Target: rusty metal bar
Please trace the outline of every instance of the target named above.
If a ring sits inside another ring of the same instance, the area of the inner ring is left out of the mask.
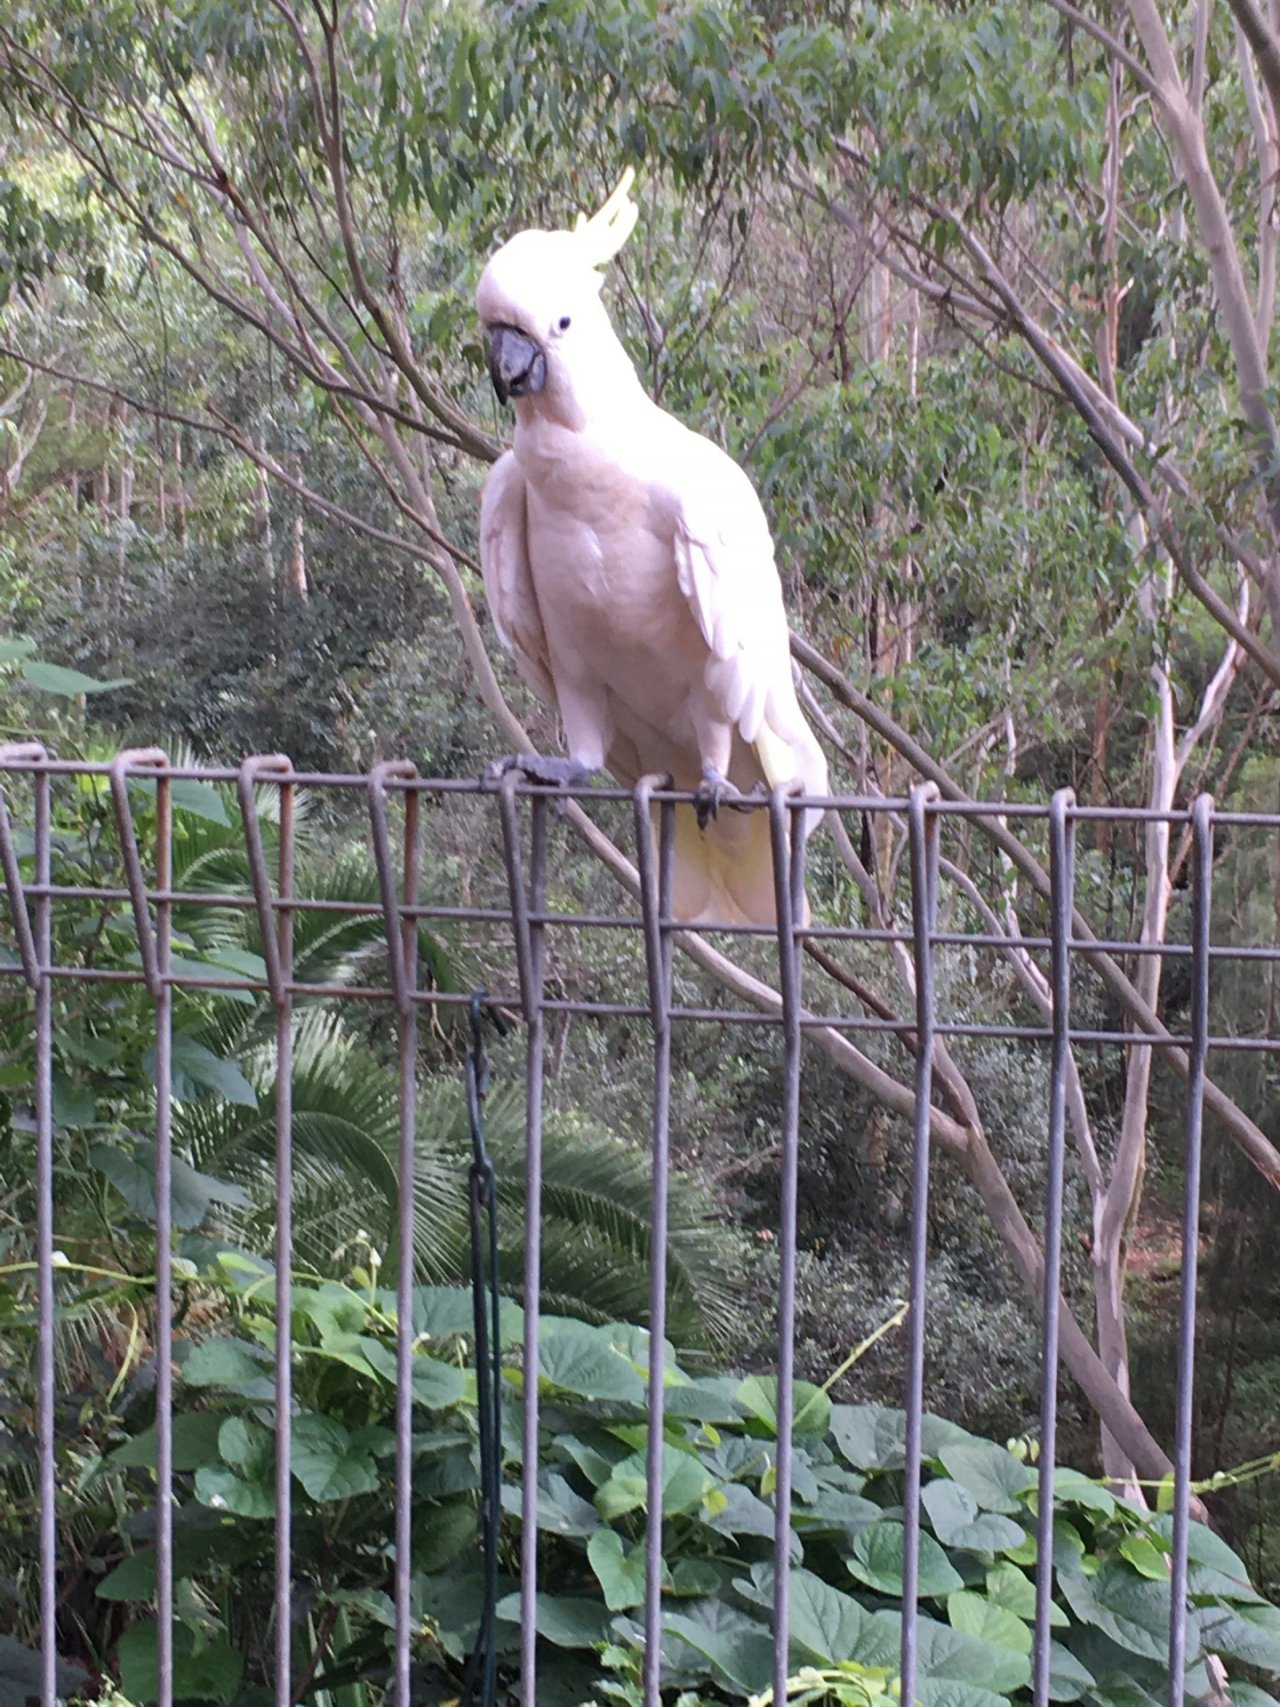
[[[397,1150],[397,1310],[395,1428],[394,1698],[398,1707],[410,1707],[412,1488],[412,1382],[414,1241],[416,1149],[416,1091],[418,1012],[414,999],[417,980],[417,924],[401,910],[416,904],[420,869],[419,794],[406,792],[401,870],[398,888],[389,834],[387,791],[392,782],[411,779],[417,773],[410,762],[381,763],[370,776],[368,800],[397,1013],[399,1090],[399,1128]]]
[[[160,749],[132,749],[120,753],[111,766],[110,780],[123,862],[146,984],[155,1002],[155,1072],[156,1090],[155,1143],[156,1322],[155,1331],[157,1468],[156,1527],[157,1686],[160,1707],[170,1707],[173,1699],[173,1628],[174,1618],[172,1430],[173,1424],[172,1332],[172,1066],[171,904],[159,903],[154,924],[128,788],[129,775],[168,772],[169,760]],[[167,775],[157,773],[155,803],[157,885],[167,890],[172,886],[172,816],[171,781]]]
[[[1169,1663],[1169,1707],[1181,1707],[1186,1695],[1188,1546],[1191,1471],[1203,1114],[1209,1028],[1209,955],[1214,847],[1214,805],[1212,797],[1202,793],[1193,804],[1193,888],[1191,1014],[1192,1043],[1185,1097],[1185,1162],[1173,1494]]]
[[[790,832],[813,802],[778,791],[754,810],[769,811],[776,884],[781,1006],[774,1013],[674,1000],[672,945],[679,928],[670,911],[675,812],[688,797],[649,777],[631,792],[589,790],[589,798],[631,801],[641,886],[635,916],[553,911],[545,898],[550,812],[559,791],[527,785],[513,774],[495,788],[418,778],[411,764],[383,765],[361,778],[302,777],[278,756],[249,759],[237,772],[172,766],[155,750],[121,754],[110,766],[47,760],[38,748],[0,748],[0,775],[32,776],[35,792],[33,878],[23,819],[0,794],[0,869],[19,962],[0,976],[34,988],[36,1080],[37,1473],[43,1707],[54,1707],[58,1609],[57,1492],[54,1437],[55,1280],[53,1066],[59,981],[145,984],[154,1004],[156,1026],[157,1609],[162,1704],[173,1698],[171,1111],[173,988],[266,991],[276,1011],[276,1707],[291,1707],[293,1676],[289,1407],[294,1003],[309,995],[392,1004],[399,1031],[399,1187],[396,1217],[398,1309],[393,1677],[396,1707],[409,1707],[412,1282],[417,1016],[470,1000],[465,994],[419,988],[418,929],[431,920],[474,921],[482,926],[512,925],[519,993],[490,998],[490,1006],[519,1006],[526,1024],[526,1185],[521,1684],[526,1707],[535,1703],[540,1222],[546,1028],[551,1014],[646,1019],[653,1032],[653,1152],[643,1696],[646,1707],[659,1707],[662,1674],[662,1441],[671,1057],[675,1029],[686,1022],[779,1027],[783,1056],[774,1617],[774,1688],[786,1683],[789,1612],[797,1136],[805,1030],[830,1025],[836,1032],[898,1037],[916,1050],[901,1689],[912,1699],[920,1666],[914,1616],[919,1583],[920,1489],[932,1055],[939,1039],[977,1037],[1050,1044],[1035,1702],[1047,1702],[1066,1072],[1073,1043],[1188,1050],[1185,1206],[1169,1637],[1172,1700],[1181,1700],[1188,1634],[1185,1621],[1198,1206],[1206,1058],[1208,1049],[1280,1049],[1273,1036],[1215,1036],[1209,1030],[1210,970],[1227,961],[1265,964],[1280,959],[1280,949],[1210,943],[1209,906],[1215,824],[1280,829],[1280,814],[1216,814],[1206,796],[1188,814],[1078,808],[1065,790],[1044,807],[941,803],[927,785],[905,802],[863,802],[862,809],[906,816],[912,887],[912,930],[809,925],[804,921],[804,839]],[[1194,903],[1191,942],[1142,945],[1072,936],[1072,869],[1075,826],[1082,821],[1191,823]],[[1050,869],[1050,934],[1008,937],[938,928],[938,846],[941,820],[999,813],[1047,823]],[[419,895],[422,796],[495,795],[506,851],[509,908],[422,906]],[[1071,958],[1104,948],[1188,959],[1193,1003],[1186,1035],[1124,1032],[1118,1025],[1071,1028]],[[317,901],[295,894],[295,790],[303,782],[366,791],[379,895],[368,903]],[[1049,954],[1054,1002],[1050,1026],[956,1021],[938,1014],[933,961],[937,950],[1021,948]],[[184,777],[233,782],[240,793],[251,893],[190,894],[173,885],[174,782]],[[915,1016],[839,1012],[842,996],[828,985],[830,1012],[802,1006],[800,949],[806,939],[912,944]],[[51,788],[55,776],[108,776],[118,828],[125,884],[62,885],[54,883]],[[642,1000],[546,994],[547,934],[562,927],[638,932],[648,976]],[[389,969],[376,985],[308,984],[294,976],[293,927],[303,911],[382,920]],[[255,911],[266,973],[261,978],[201,977],[172,952],[174,909],[188,903]],[[139,971],[54,964],[54,935],[70,943],[63,926],[76,903],[132,907]],[[274,894],[255,793],[263,785],[279,787],[281,821]],[[155,788],[156,870],[152,881],[139,855],[136,778]],[[404,800],[404,858],[394,856],[391,801]],[[724,934],[766,936],[758,927],[734,927]]]
[[[667,1278],[668,1188],[670,1164],[671,991],[672,967],[670,934],[671,880],[675,808],[669,803],[660,805],[656,864],[652,821],[654,789],[666,786],[668,779],[646,775],[634,790],[634,822],[653,1043],[653,1086],[651,1106],[652,1184],[646,1480],[647,1498],[644,1620],[643,1694],[645,1707],[660,1707],[662,1644],[664,1391]]]
[[[1058,1379],[1062,1228],[1065,1157],[1065,1097],[1070,1048],[1070,957],[1068,945],[1074,892],[1074,825],[1068,816],[1075,797],[1068,788],[1054,793],[1050,805],[1052,1051],[1050,1077],[1042,1322],[1042,1353],[1033,1684],[1035,1707],[1046,1707],[1050,1697],[1050,1625],[1052,1609],[1054,1492]]]
[[[795,816],[796,789],[780,784],[769,797],[771,848],[773,862],[784,1055],[779,1208],[779,1287],[777,1311],[777,1433],[775,1494],[773,1699],[784,1702],[789,1669],[792,1457],[800,1086],[802,1055],[802,959],[798,933],[805,915],[803,819]]]
[[[927,782],[912,789],[909,808],[909,835],[916,1017],[915,1111],[913,1124],[909,1342],[904,1481],[904,1551],[902,1633],[900,1661],[902,1700],[916,1700],[919,1557],[921,1518],[921,1456],[927,1279],[927,1243],[933,1061],[936,1029],[933,934],[936,926],[939,860],[939,829],[935,810],[938,796],[936,785]]]
[[[46,969],[51,959],[52,914],[50,901],[43,899],[36,902],[33,944],[40,975],[36,990],[36,1152],[38,1332],[38,1389],[36,1410],[40,1619],[40,1666],[42,1707],[56,1707],[57,1560],[57,1520],[55,1406],[55,1321],[52,1064],[53,1058],[53,982]],[[39,772],[35,778],[35,867],[37,878],[48,884],[51,869],[52,843],[51,785],[47,773]]]
[[[38,988],[43,974],[33,935],[27,903],[27,892],[22,881],[17,850],[13,837],[3,789],[0,787],[0,868],[3,872],[8,903],[21,965],[28,984],[33,989]],[[0,746],[0,771],[21,760],[42,759],[46,756],[44,748],[35,743],[12,743]]]
[[[271,1000],[279,1010],[285,1001],[285,981],[279,942],[278,922],[275,913],[256,798],[256,786],[264,777],[273,779],[292,775],[292,762],[284,755],[254,755],[244,759],[237,776],[237,792],[244,832],[248,864]]]
[[[500,784],[500,809],[526,1035],[526,1181],[524,1275],[524,1379],[522,1433],[522,1484],[520,1676],[523,1707],[536,1707],[537,1485],[539,1408],[542,1158],[543,1104],[545,1057],[544,992],[545,945],[543,925],[531,923],[530,912],[543,910],[546,861],[546,796],[535,794],[531,804],[530,843],[527,888],[517,809],[517,773],[509,771]]]
[[[127,887],[132,907],[145,984],[151,994],[158,998],[162,987],[146,882],[140,859],[132,810],[128,795],[129,774],[140,775],[160,769],[168,769],[167,756],[159,749],[133,749],[120,753],[110,766],[109,775]]]
[[[291,1459],[292,1369],[293,1132],[292,1127],[293,1062],[292,961],[293,916],[287,904],[276,907],[272,894],[256,795],[259,782],[274,781],[281,785],[277,877],[282,902],[292,895],[294,879],[294,791],[289,781],[293,765],[284,755],[254,755],[244,759],[237,777],[237,793],[269,993],[276,1012],[275,1153],[276,1217],[275,1260],[275,1412],[273,1621],[276,1707],[290,1707],[292,1696],[292,1471]]]
[[[1068,948],[1081,954],[1098,953],[1173,960],[1192,958],[1191,945],[1177,942],[1144,942],[1128,938],[1068,938]],[[936,947],[957,946],[978,949],[1050,952],[1052,939],[1041,935],[939,930],[934,935]],[[912,932],[881,927],[810,924],[805,931],[807,941],[911,945]],[[562,912],[530,914],[531,923],[643,934],[643,920],[637,916]],[[508,924],[509,912],[497,907],[427,904],[401,911],[408,917],[426,921]],[[150,889],[150,901],[253,911],[257,903],[252,895],[201,891],[163,890]],[[127,888],[107,886],[41,885],[34,882],[21,886],[21,893],[30,901],[47,892],[54,900],[129,901]],[[1273,964],[1280,962],[1280,947],[1262,944],[1222,944],[1209,947],[1210,961]],[[366,902],[299,897],[293,912],[369,917],[377,909]],[[725,922],[714,927],[715,935],[757,937],[771,934],[766,927]],[[1152,1041],[1167,1045],[1172,1039],[1161,1034]],[[1125,1044],[1144,1041],[1124,1035]],[[1186,1048],[1189,1041],[1183,1036],[1179,1046]],[[0,755],[0,770],[7,768]]]

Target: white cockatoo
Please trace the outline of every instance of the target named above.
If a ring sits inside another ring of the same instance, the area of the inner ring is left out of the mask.
[[[657,406],[647,395],[600,301],[603,265],[621,248],[637,219],[629,169],[601,211],[571,231],[522,230],[493,254],[477,286],[476,305],[489,340],[491,378],[500,401],[515,403],[514,443],[489,474],[481,505],[481,558],[485,591],[497,629],[527,683],[561,718],[568,759],[523,754],[499,762],[541,780],[571,785],[605,769],[628,787],[646,773],[669,773],[676,787],[697,792],[696,812],[677,807],[673,884],[674,915],[691,923],[774,923],[775,902],[768,812],[718,810],[764,787],[798,781],[810,796],[828,792],[827,762],[797,703],[783,602],[768,523],[748,475],[722,449]],[[823,817],[813,809],[804,814],[806,836]]]

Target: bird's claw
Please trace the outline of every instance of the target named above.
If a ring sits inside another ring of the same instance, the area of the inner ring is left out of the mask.
[[[591,781],[594,771],[570,758],[557,758],[528,753],[516,753],[494,760],[482,772],[482,782],[493,784],[512,771],[518,771],[529,780],[551,786],[567,789],[580,786]],[[558,816],[563,813],[563,804],[557,803],[555,809]]]
[[[722,805],[731,805],[741,798],[739,790],[715,767],[708,765],[703,768],[701,781],[695,791],[694,808],[699,829],[705,831],[709,822],[717,818]]]
[[[743,793],[714,767],[708,766],[703,769],[702,779],[694,793],[694,808],[699,828],[705,831],[708,823],[717,817],[722,807],[741,812],[751,811],[756,802],[768,793],[760,783],[747,793]]]

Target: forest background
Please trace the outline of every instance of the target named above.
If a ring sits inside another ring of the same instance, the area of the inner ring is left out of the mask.
[[[926,776],[948,797],[1040,802],[1066,785],[1086,804],[1274,809],[1279,799],[1280,440],[1272,365],[1280,146],[1280,25],[1261,0],[864,6],[550,5],[10,4],[0,15],[0,718],[3,734],[94,757],[137,743],[217,761],[281,750],[300,767],[344,771],[407,755],[429,776],[471,776],[512,746],[555,747],[556,731],[501,657],[475,573],[477,492],[511,425],[492,401],[470,295],[486,255],[516,228],[569,224],[635,163],[642,221],[605,285],[614,319],[654,397],[735,454],[755,479],[774,528],[805,696],[843,789],[893,795]],[[1171,1432],[1184,1057],[1097,1047],[1070,1076],[1068,1456],[1130,1488],[1164,1475]],[[1031,1048],[974,1039],[939,1052],[935,1084],[928,1402],[965,1427],[1016,1437],[1034,1424],[1045,1061]],[[820,1383],[893,1311],[905,1277],[911,1040],[855,1047],[817,1034],[805,1068],[801,1194],[801,1373]],[[769,1045],[706,1034],[676,1039],[677,1345],[727,1368],[767,1368],[775,1267],[777,1072]],[[1264,1052],[1214,1060],[1204,1198],[1197,1471],[1227,1469],[1273,1450],[1280,1381],[1275,1065]],[[555,1224],[591,1240],[589,1263],[552,1238],[547,1296],[586,1321],[643,1321],[646,1242],[632,1205],[644,1174],[644,1053],[624,1027],[566,1026],[553,1046]],[[386,1035],[320,1010],[306,1017],[304,1256],[337,1278],[391,1242]],[[59,1029],[59,1127],[84,1245],[142,1274],[146,1157],[131,1135],[150,1094],[141,998],[104,1018],[70,996]],[[263,1016],[192,999],[183,1018],[193,1237],[220,1215],[247,1249],[267,1250],[271,1225]],[[1154,943],[1186,934],[1189,834],[1154,820],[1080,831],[1077,931]],[[1044,925],[1044,833],[991,817],[945,847],[943,914],[1002,938]],[[464,1272],[456,1038],[444,1030],[425,1054],[420,1273],[442,1283]],[[815,841],[811,889],[819,918],[882,925],[903,916],[901,831],[877,818],[860,837]],[[1149,1033],[1182,1028],[1189,995],[1177,961],[1093,955],[1075,1011]],[[1223,940],[1275,947],[1280,924],[1276,845],[1242,827],[1218,838],[1213,929]],[[1013,947],[943,964],[943,1000],[957,1018],[1045,1020],[1047,969]],[[117,1298],[88,1287],[66,1368],[114,1427],[129,1360]],[[494,823],[480,810],[441,817],[431,879],[438,897],[502,895]],[[559,882],[565,894],[615,905],[624,872],[608,815],[569,810]],[[1274,1486],[1260,1479],[1223,1492],[1213,1512],[1264,1593],[1280,1581]],[[26,1010],[15,1000],[0,1034],[0,1178],[28,1180]],[[338,814],[314,811],[301,850],[317,893],[372,895],[361,835]],[[769,1001],[767,962],[703,944],[679,972],[707,1000]],[[191,795],[178,854],[185,872],[236,876],[227,815],[216,795]],[[863,947],[845,958],[841,981],[871,1015],[911,1011],[907,960]],[[1275,1034],[1275,971],[1215,974],[1216,1023]],[[106,804],[90,790],[61,807],[65,869],[103,871]],[[892,1334],[842,1379],[835,1396],[893,1402],[905,1353]],[[462,986],[486,971],[486,945],[440,933],[427,944],[437,976]],[[373,942],[354,928],[309,946],[334,977],[369,977]],[[554,968],[571,992],[635,972],[586,941]],[[16,1264],[31,1220],[27,1186],[5,1184],[0,1235]],[[494,1120],[516,1200],[521,1131],[514,1103]],[[192,955],[253,954],[193,915]],[[77,953],[126,956],[126,935],[107,920]],[[519,1201],[506,1249],[515,1281]]]

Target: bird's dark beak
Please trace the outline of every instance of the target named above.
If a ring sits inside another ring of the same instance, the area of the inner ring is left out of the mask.
[[[546,356],[540,345],[512,327],[499,325],[490,330],[489,368],[494,389],[500,402],[505,404],[510,397],[520,397],[541,391],[546,381]]]

